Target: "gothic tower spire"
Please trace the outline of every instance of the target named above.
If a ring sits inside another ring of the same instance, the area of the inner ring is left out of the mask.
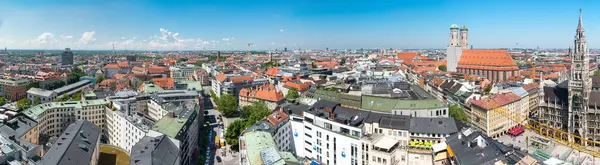
[[[582,10],[580,7],[579,19],[578,26],[577,30],[583,30],[582,19]]]

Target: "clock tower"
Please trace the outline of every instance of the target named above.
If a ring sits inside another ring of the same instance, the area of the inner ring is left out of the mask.
[[[586,129],[586,113],[588,108],[589,96],[591,91],[592,83],[589,66],[589,57],[587,54],[587,48],[586,39],[582,22],[581,8],[580,10],[579,21],[574,40],[574,48],[568,52],[572,61],[568,84],[569,99],[568,120],[568,133],[576,135],[585,138]],[[569,138],[576,142],[580,141],[578,138]]]

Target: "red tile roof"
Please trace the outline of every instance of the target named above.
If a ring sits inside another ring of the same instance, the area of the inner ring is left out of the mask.
[[[274,67],[273,68],[269,68],[265,73],[266,75],[273,76],[273,77],[277,76],[277,75],[280,71],[278,68]]]
[[[241,89],[239,95],[243,97],[249,97],[264,100],[276,102],[281,100],[284,99],[283,93],[281,91],[277,90],[275,86],[271,84],[266,84],[261,86],[256,89],[250,88],[245,88]]]
[[[509,54],[507,50],[463,50],[462,54],[458,62],[457,68],[477,69],[490,70],[519,70],[516,63]]]
[[[519,96],[511,92],[506,92],[508,93],[497,94],[490,96],[490,97],[478,100],[471,100],[471,104],[482,108],[488,110],[492,110],[501,106],[520,100]]]
[[[292,81],[289,81],[285,82],[285,83],[283,87],[290,88],[295,88],[300,92],[305,91],[309,89],[311,84],[309,83],[303,83],[296,81],[297,82]]]
[[[397,54],[397,58],[404,61],[404,62],[411,61],[414,57],[418,56],[417,52],[400,52],[398,53]]]
[[[217,81],[222,82],[226,80],[227,78],[228,77],[224,74],[220,74],[215,77],[217,80]]]
[[[159,86],[164,89],[174,89],[174,80],[171,78],[155,78],[151,81],[153,81],[155,85]]]
[[[283,121],[284,121],[290,116],[281,109],[278,110],[274,111],[273,112],[272,114],[267,116],[266,118],[272,125],[276,126]]]
[[[169,72],[169,68],[167,67],[155,66],[151,66],[153,67],[147,68],[145,69],[149,72],[147,73],[154,74],[164,74]]]
[[[108,64],[103,67],[105,69],[120,69],[118,65],[116,64]]]
[[[128,61],[120,61],[116,63],[118,64],[117,65],[120,67],[129,67],[129,65]]]
[[[235,77],[231,77],[230,80],[234,83],[241,83],[245,81],[248,82],[250,82],[254,79],[250,76],[239,76]]]

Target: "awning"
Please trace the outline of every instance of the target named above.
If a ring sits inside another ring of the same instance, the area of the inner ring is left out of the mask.
[[[515,126],[515,127],[511,129],[507,132],[510,132],[508,133],[514,136],[517,136],[524,132],[524,130],[522,126]]]

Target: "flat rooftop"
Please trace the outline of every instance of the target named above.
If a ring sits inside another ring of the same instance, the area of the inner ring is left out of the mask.
[[[187,101],[179,105],[174,105],[171,103],[167,103],[169,107],[162,107],[174,115],[176,117],[171,117],[168,115],[160,119],[154,126],[153,130],[163,133],[170,137],[175,138],[179,132],[187,122],[189,118],[194,112],[198,110],[198,105],[193,101]]]

